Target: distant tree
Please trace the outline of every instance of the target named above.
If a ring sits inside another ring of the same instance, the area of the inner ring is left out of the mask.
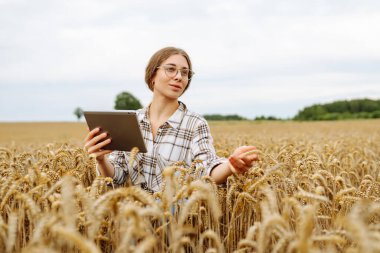
[[[296,115],[295,119],[298,120],[320,120],[322,116],[326,114],[327,112],[323,105],[317,104],[305,108]]]
[[[239,115],[235,114],[229,115],[213,114],[209,114],[207,115],[203,115],[206,120],[216,121],[231,120],[245,120],[247,119]]]
[[[380,110],[378,110],[372,113],[372,118],[380,118]]]
[[[119,110],[136,110],[142,108],[142,106],[139,100],[130,93],[128,92],[123,92],[119,94],[118,94],[116,98],[115,103],[114,109]]]
[[[256,116],[254,120],[258,121],[262,120],[266,120],[270,121],[273,120],[271,121],[277,120],[281,120],[281,118],[277,118],[274,116],[267,116],[267,117],[263,115],[259,116]]]
[[[83,115],[83,111],[82,108],[78,107],[74,110],[74,113],[78,120],[78,122]]]
[[[365,99],[362,104],[362,111],[367,112],[374,112],[380,109],[380,100],[376,101],[376,100]]]

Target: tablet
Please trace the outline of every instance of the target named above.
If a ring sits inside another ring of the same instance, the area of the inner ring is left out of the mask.
[[[84,116],[86,120],[88,126],[90,130],[99,127],[101,128],[100,134],[104,132],[107,132],[112,140],[109,144],[101,149],[108,150],[131,151],[132,147],[136,147],[140,150],[138,151],[143,153],[147,152],[144,140],[142,135],[137,116],[135,111],[129,111],[122,110],[118,111],[84,111]]]

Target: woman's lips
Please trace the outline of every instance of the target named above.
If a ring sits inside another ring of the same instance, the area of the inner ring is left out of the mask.
[[[175,88],[177,89],[181,89],[183,88],[179,85],[173,84],[169,84],[170,86]]]

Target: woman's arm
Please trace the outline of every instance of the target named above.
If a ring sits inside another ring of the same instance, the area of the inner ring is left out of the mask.
[[[232,172],[230,168],[229,161],[227,161],[218,165],[212,170],[210,175],[218,185],[225,182],[228,177],[232,174]]]
[[[258,159],[257,153],[251,152],[257,149],[253,146],[244,146],[238,147],[228,159],[228,160],[220,158],[216,155],[215,149],[213,145],[213,139],[208,125],[206,120],[202,120],[200,124],[196,128],[193,138],[192,143],[192,148],[193,160],[198,159],[202,161],[204,166],[207,170],[207,174],[213,178],[217,184],[224,183],[227,179],[232,173],[236,173],[240,174],[244,173],[252,167],[252,163]]]
[[[109,177],[114,178],[115,174],[115,170],[113,165],[111,164],[107,158],[103,158],[105,159],[99,160],[101,161],[97,160],[97,168],[100,174],[104,177]]]

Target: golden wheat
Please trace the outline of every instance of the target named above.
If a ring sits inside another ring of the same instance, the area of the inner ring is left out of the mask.
[[[217,186],[209,176],[204,176],[204,162],[197,159],[189,168],[181,161],[163,170],[163,190],[152,195],[139,188],[113,185],[113,179],[96,176],[95,159],[84,152],[79,142],[70,141],[31,144],[26,142],[7,144],[0,148],[0,252],[263,252],[379,252],[380,226],[380,134],[377,121],[357,121],[359,122],[275,123],[260,125],[245,122],[230,126],[216,123],[212,125],[217,153],[227,158],[237,145],[256,145],[257,149],[248,154],[257,154],[260,158],[245,175],[231,175],[225,185]],[[138,154],[135,148],[128,163],[132,164]],[[351,128],[345,128],[346,124],[351,124]]]

